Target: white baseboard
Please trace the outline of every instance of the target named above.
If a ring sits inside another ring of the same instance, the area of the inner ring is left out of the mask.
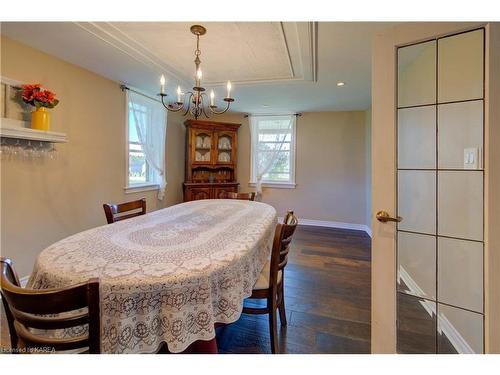
[[[439,314],[438,331],[444,333],[454,348],[461,354],[474,354],[475,352],[459,332],[447,318],[443,314]],[[404,268],[400,267],[400,277],[413,295],[422,295],[423,291]],[[436,311],[436,303],[422,299],[419,302],[430,316],[437,316]]]
[[[363,231],[367,233],[371,238],[372,234],[371,228],[367,226],[368,225],[341,222],[329,221],[320,220],[308,219],[299,218],[299,225],[324,227],[333,228],[346,229]],[[278,217],[278,221],[281,222],[283,221],[283,217]]]

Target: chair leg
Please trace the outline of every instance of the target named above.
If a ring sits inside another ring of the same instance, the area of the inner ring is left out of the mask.
[[[281,301],[278,307],[279,308],[280,320],[281,326],[287,326],[287,321],[285,307],[284,285],[284,283],[283,282],[281,285],[280,295]]]
[[[278,341],[277,330],[277,311],[276,296],[273,296],[268,299],[269,315],[269,325],[271,342],[271,346],[272,354],[279,353]]]

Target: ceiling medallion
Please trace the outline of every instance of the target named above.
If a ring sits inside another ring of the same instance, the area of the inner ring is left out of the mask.
[[[193,25],[190,29],[193,34],[196,35],[195,66],[195,83],[192,91],[183,93],[179,85],[177,89],[177,101],[167,105],[164,100],[167,95],[165,92],[165,78],[163,74],[160,79],[160,94],[162,105],[168,110],[172,112],[185,111],[183,115],[186,116],[189,112],[196,120],[203,115],[207,118],[209,118],[208,112],[212,114],[222,114],[228,111],[230,104],[235,100],[231,96],[231,82],[227,81],[227,95],[223,100],[226,104],[224,109],[218,111],[215,102],[215,94],[213,88],[210,93],[210,105],[205,105],[208,101],[208,97],[205,92],[205,88],[201,86],[202,72],[200,66],[201,62],[200,58],[201,52],[199,48],[199,42],[200,36],[206,34],[206,28],[200,25]]]

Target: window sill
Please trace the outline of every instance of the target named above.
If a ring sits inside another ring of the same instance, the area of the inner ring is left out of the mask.
[[[262,187],[275,188],[293,189],[296,188],[296,184],[295,183],[287,182],[262,182]],[[257,183],[253,182],[249,182],[249,186],[251,187],[255,187]]]
[[[159,185],[157,184],[142,184],[140,185],[133,185],[124,187],[125,193],[125,194],[129,194],[141,192],[157,190],[159,189]]]

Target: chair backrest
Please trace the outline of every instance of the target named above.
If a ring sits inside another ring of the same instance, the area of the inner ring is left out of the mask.
[[[66,288],[61,288],[34,290],[20,287],[16,279],[11,260],[2,257],[0,261],[1,271],[1,293],[7,316],[11,337],[11,344],[13,349],[26,349],[26,353],[38,350],[48,351],[46,350],[62,351],[88,348],[88,353],[100,353],[100,320],[99,297],[99,279],[94,279]],[[50,335],[50,331],[78,327],[76,333],[85,325],[89,327],[76,337],[57,337]],[[44,333],[38,333],[31,329],[44,330]]]
[[[226,192],[226,199],[230,199],[247,200],[254,201],[255,199],[255,192],[245,193],[228,192],[227,194]]]
[[[283,223],[286,224],[291,224],[294,220],[298,219],[294,216],[294,211],[292,210],[288,210],[287,213],[284,218]]]
[[[288,256],[293,235],[298,225],[298,220],[291,210],[287,213],[288,218],[286,223],[278,223],[276,227],[271,257],[270,274],[270,288],[276,287],[278,279],[278,272],[284,269],[288,261]]]
[[[103,204],[103,206],[108,224],[112,223],[137,216],[146,214],[146,199],[142,197],[142,199],[134,201],[127,202],[119,204]],[[123,213],[134,211],[134,212],[126,214]]]
[[[21,286],[17,273],[13,267],[11,259],[2,257],[0,257],[0,264],[2,273],[1,278],[5,277],[10,283],[18,287],[22,287]],[[18,344],[18,337],[15,331],[14,324],[14,319],[11,312],[7,301],[3,294],[2,289],[0,289],[0,292],[2,296],[2,301],[8,324],[11,343],[11,348],[17,348]]]

